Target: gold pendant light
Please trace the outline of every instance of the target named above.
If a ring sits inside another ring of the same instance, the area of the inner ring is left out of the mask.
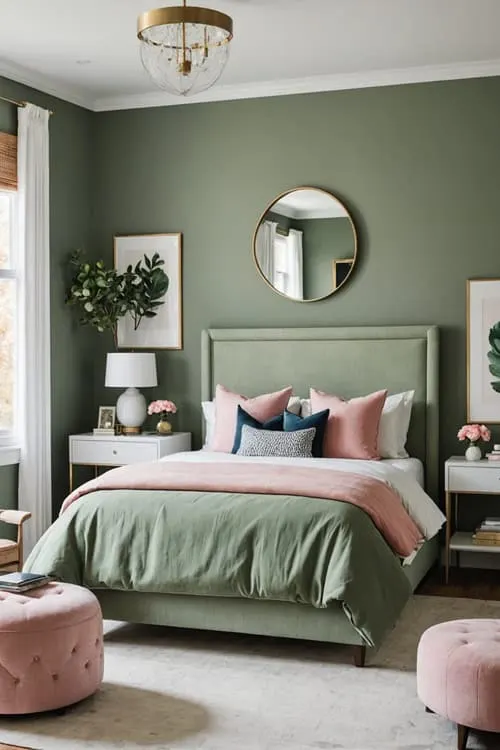
[[[137,35],[139,39],[142,64],[156,85],[172,93],[185,96],[196,94],[209,88],[219,79],[227,62],[230,44],[233,34],[233,21],[228,15],[212,9],[186,6],[186,0],[182,6],[166,7],[155,9],[142,14],[139,18]]]

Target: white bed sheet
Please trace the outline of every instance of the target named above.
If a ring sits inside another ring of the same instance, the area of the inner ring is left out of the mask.
[[[381,463],[389,465],[406,473],[414,478],[423,489],[424,485],[424,469],[422,461],[420,459],[408,457],[410,458],[398,459],[383,459]]]
[[[383,481],[392,487],[399,495],[406,510],[422,533],[422,538],[428,540],[434,537],[444,524],[446,518],[434,502],[425,492],[415,477],[416,465],[410,470],[408,461],[413,462],[418,459],[389,459],[380,461],[320,458],[249,457],[219,452],[204,450],[177,453],[159,460],[166,461],[200,463],[222,463],[233,462],[270,465],[312,467],[320,470],[330,468],[351,472]],[[407,468],[401,469],[401,464]]]

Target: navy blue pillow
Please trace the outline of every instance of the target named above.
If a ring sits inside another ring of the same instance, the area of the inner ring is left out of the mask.
[[[327,409],[322,411],[315,413],[310,416],[303,418],[288,411],[284,411],[284,417],[283,422],[285,431],[294,431],[316,427],[316,434],[312,446],[312,455],[319,458],[323,457],[323,443],[325,431],[330,411]]]
[[[247,413],[239,404],[237,410],[237,422],[235,436],[232,451],[233,455],[237,453],[240,447],[241,442],[242,428],[245,425],[255,428],[278,431],[283,431],[284,414],[280,414],[263,423],[260,422]]]

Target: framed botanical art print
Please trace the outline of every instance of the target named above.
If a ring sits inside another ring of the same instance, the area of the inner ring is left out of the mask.
[[[500,423],[500,279],[480,279],[467,281],[467,418],[467,422]]]
[[[179,232],[171,234],[159,234],[114,236],[114,267],[121,273],[125,272],[128,266],[134,266],[146,256],[150,259],[157,253],[163,262],[162,268],[168,276],[169,285],[162,304],[158,307],[156,316],[142,319],[136,330],[130,314],[122,318],[118,321],[118,348],[143,349],[182,349],[182,264],[181,260],[182,244],[182,236]]]

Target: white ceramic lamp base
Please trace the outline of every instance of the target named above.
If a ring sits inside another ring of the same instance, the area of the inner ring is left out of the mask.
[[[146,400],[143,394],[135,387],[129,387],[119,396],[116,406],[116,416],[122,427],[123,434],[131,433],[136,434],[141,432],[141,428],[147,416],[147,409]]]

